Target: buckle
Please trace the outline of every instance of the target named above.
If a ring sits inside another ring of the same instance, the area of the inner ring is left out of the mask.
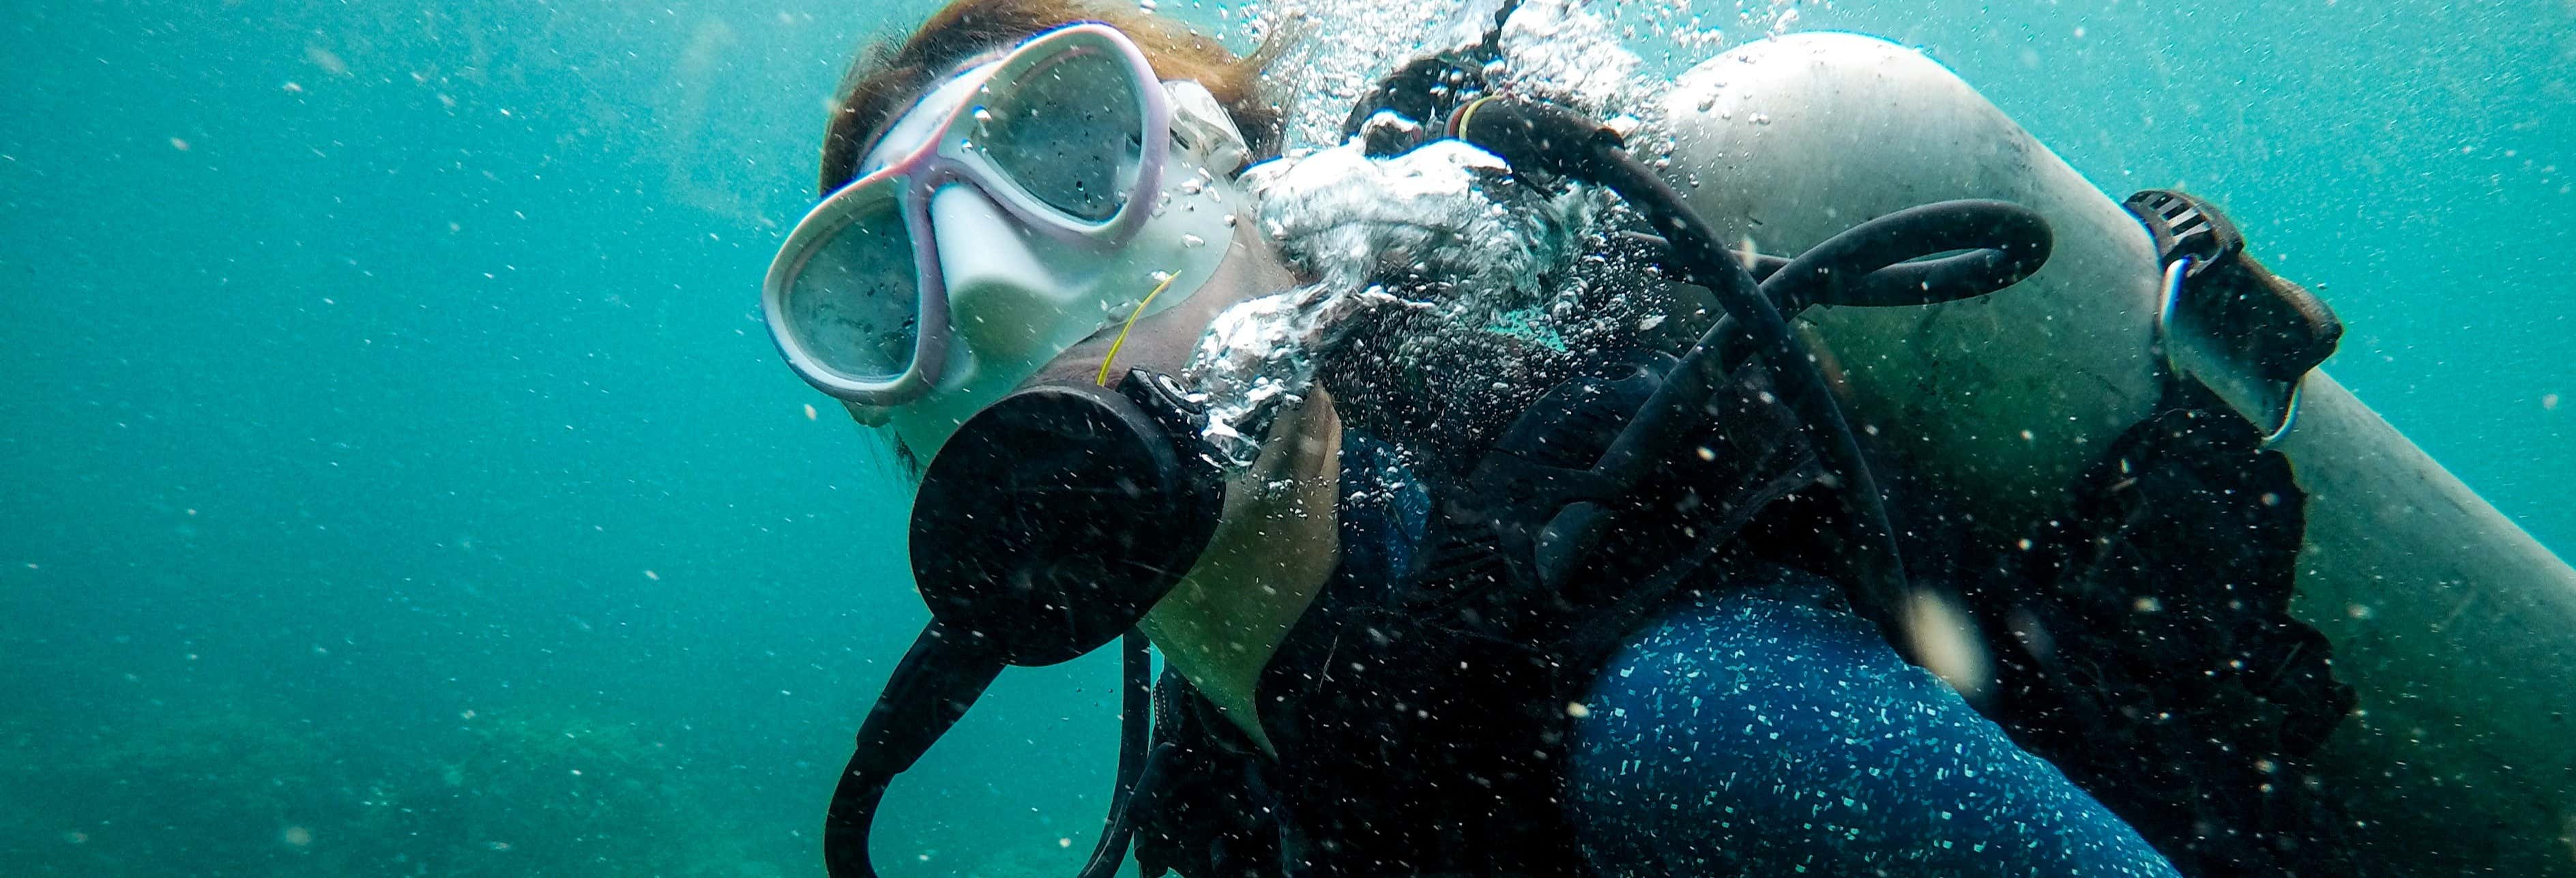
[[[2144,190],[2127,198],[2122,206],[2138,217],[2152,237],[2167,280],[2156,324],[2156,342],[2172,375],[2197,381],[2262,430],[2266,447],[2284,436],[2296,420],[2302,379],[2333,352],[2343,331],[2339,320],[2325,303],[2303,287],[2270,272],[2244,252],[2244,238],[2217,207],[2192,195],[2168,190]]]
[[[2188,257],[2195,263],[2187,272],[2195,277],[2208,269],[2240,254],[2244,243],[2243,237],[2224,215],[2196,197],[2170,190],[2144,190],[2127,197],[2122,206],[2141,220],[2152,236],[2161,264],[2169,265],[2177,259]]]

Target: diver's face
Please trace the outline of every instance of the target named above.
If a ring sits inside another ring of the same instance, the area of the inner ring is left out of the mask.
[[[1051,91],[1012,77],[1022,53],[999,61],[970,62],[929,90],[873,144],[858,167],[865,187],[876,173],[898,180],[936,151],[953,171],[920,175],[905,194],[913,235],[925,237],[924,296],[923,318],[944,320],[944,349],[917,397],[859,415],[890,430],[917,456],[928,459],[961,424],[1013,390],[1033,383],[1112,382],[1133,367],[1174,374],[1185,367],[1197,339],[1225,307],[1288,286],[1268,243],[1249,233],[1250,198],[1216,167],[1230,170],[1242,160],[1241,141],[1211,96],[1193,83],[1090,77],[1119,87]],[[1060,207],[1029,193],[1094,192],[1120,178],[1132,182],[1092,215],[1043,213]],[[1016,121],[1019,141],[975,127],[960,141],[959,125],[985,126],[986,114]],[[1143,100],[1144,128],[1092,121],[1133,109]],[[1122,163],[1132,170],[1099,179],[1095,165]],[[1092,143],[1097,149],[1074,150],[1063,143]]]

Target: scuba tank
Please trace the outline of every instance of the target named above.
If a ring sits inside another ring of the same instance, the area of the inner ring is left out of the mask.
[[[2576,801],[2576,763],[2567,758],[2565,718],[2576,712],[2576,571],[2515,526],[2320,370],[2282,377],[2260,356],[2262,324],[2211,325],[2167,319],[2172,252],[2132,214],[2097,190],[1947,70],[1907,49],[1851,34],[1807,34],[1769,40],[1708,61],[1681,78],[1664,106],[1683,196],[1730,238],[1752,237],[1762,248],[1796,250],[1834,233],[1853,216],[1876,216],[1929,198],[2002,197],[2036,208],[2058,232],[2054,258],[2027,282],[1990,298],[1912,308],[1831,310],[1815,317],[1817,334],[1839,362],[1850,409],[1917,478],[1919,487],[1976,510],[1984,537],[2005,543],[2035,535],[2069,512],[2069,487],[2130,429],[2151,416],[2177,373],[2208,386],[2284,455],[2306,500],[2305,544],[2297,554],[2295,615],[2332,641],[2335,676],[2358,689],[2359,706],[2314,756],[2322,781],[2343,791],[2359,845],[2400,872],[2446,871],[2472,864],[2510,874],[2576,874],[2561,839]],[[1837,175],[1765,172],[1824,156],[1903,185],[1863,186]],[[1871,78],[1873,88],[1855,89],[1825,67]],[[1950,147],[1921,150],[1925,131],[1939,131]]]

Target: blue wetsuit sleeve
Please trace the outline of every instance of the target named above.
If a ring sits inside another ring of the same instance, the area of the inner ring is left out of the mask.
[[[1660,617],[1614,656],[1577,713],[1567,804],[1587,861],[1602,875],[2024,875],[2176,876],[2176,872],[2136,832],[2044,761],[2023,751],[1938,679],[1901,661],[1867,623],[1816,598],[1814,585],[1788,584],[1703,594]]]

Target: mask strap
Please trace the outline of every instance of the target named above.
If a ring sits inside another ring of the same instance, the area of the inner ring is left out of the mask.
[[[1170,126],[1174,136],[1186,150],[1197,154],[1208,172],[1229,178],[1251,160],[1249,144],[1223,106],[1205,86],[1193,80],[1169,80],[1161,84],[1172,110]]]

